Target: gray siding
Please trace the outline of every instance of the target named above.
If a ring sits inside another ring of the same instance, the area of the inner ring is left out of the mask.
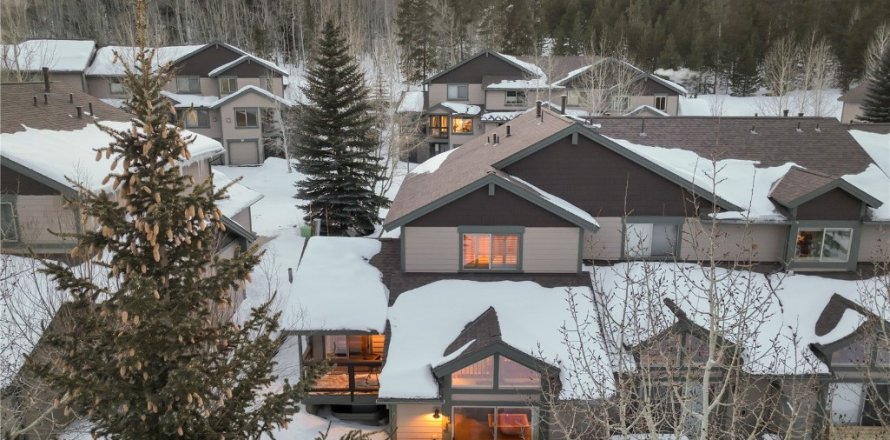
[[[714,257],[719,261],[739,261],[778,262],[783,260],[788,238],[788,225],[740,224],[718,223],[714,234]],[[710,225],[693,218],[687,218],[683,225],[683,236],[681,246],[681,258],[685,260],[705,260],[709,258],[711,232]]]
[[[885,262],[890,261],[890,225],[882,224],[866,224],[862,226],[862,233],[860,242],[858,259],[862,262]]]
[[[580,234],[578,228],[527,228],[523,236],[522,266],[523,272],[536,273],[557,273],[576,272],[578,268],[578,254]]]
[[[403,263],[406,272],[457,272],[459,267],[459,235],[456,227],[406,227],[401,238],[404,248]]]

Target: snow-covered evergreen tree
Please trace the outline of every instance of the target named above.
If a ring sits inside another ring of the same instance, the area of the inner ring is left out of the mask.
[[[70,316],[75,321],[47,333],[45,342],[60,354],[39,367],[40,373],[61,394],[60,405],[88,418],[95,427],[94,434],[127,439],[185,438],[190,439],[256,438],[288,422],[305,393],[304,385],[285,382],[275,389],[274,358],[282,343],[276,316],[266,304],[258,308],[240,326],[230,320],[233,292],[244,285],[259,260],[255,247],[226,260],[215,254],[216,246],[225,228],[216,202],[225,197],[225,188],[214,188],[210,180],[196,183],[182,173],[176,163],[190,160],[189,141],[181,136],[180,128],[169,124],[173,105],[159,93],[175,74],[170,64],[154,69],[153,52],[145,50],[144,2],[137,2],[137,44],[141,50],[123,80],[131,94],[128,106],[134,117],[132,127],[124,130],[102,129],[115,139],[110,145],[97,145],[97,155],[115,159],[107,179],[116,191],[95,193],[81,187],[82,213],[95,221],[96,227],[74,235],[78,242],[71,255],[76,258],[91,258],[111,272],[111,282],[98,284],[62,264],[47,261],[45,271],[71,295]]]
[[[732,96],[751,96],[757,91],[760,85],[760,78],[756,59],[754,52],[753,45],[749,43],[745,48],[741,55],[734,61],[732,71],[729,77],[730,84],[732,88]]]
[[[314,219],[321,219],[323,233],[330,235],[358,234],[363,235],[370,233],[379,221],[379,209],[389,203],[387,199],[375,193],[375,186],[384,174],[384,164],[377,152],[379,133],[364,76],[356,60],[350,56],[340,29],[329,19],[324,25],[318,47],[310,62],[306,86],[303,90],[309,104],[302,106],[299,142],[295,155],[297,162],[296,169],[306,175],[306,179],[299,181],[297,197],[307,203],[301,206],[306,212],[305,221],[310,222]]]
[[[883,55],[881,64],[873,74],[862,106],[863,114],[862,120],[873,122],[890,122],[890,50],[886,50]]]

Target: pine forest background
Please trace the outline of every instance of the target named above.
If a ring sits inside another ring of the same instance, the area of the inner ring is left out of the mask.
[[[801,45],[815,36],[828,42],[836,60],[836,86],[845,89],[863,77],[865,50],[878,25],[890,19],[890,0],[401,0],[414,7],[399,7],[399,0],[154,0],[149,2],[150,43],[158,45],[190,44],[223,41],[281,62],[300,64],[305,61],[316,42],[324,17],[335,16],[346,32],[347,40],[355,54],[372,54],[377,46],[391,44],[397,37],[401,23],[403,33],[416,34],[418,44],[427,44],[431,73],[486,47],[518,55],[553,54],[576,55],[596,53],[595,49],[625,42],[630,56],[638,66],[648,69],[685,67],[696,71],[713,73],[715,78],[730,78],[734,72],[756,72],[773,44],[787,36]],[[131,44],[134,18],[131,2],[116,0],[9,0],[2,2],[2,42],[12,43],[31,38],[72,38],[93,39],[102,44]]]

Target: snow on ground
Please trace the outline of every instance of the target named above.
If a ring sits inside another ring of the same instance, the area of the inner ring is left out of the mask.
[[[219,171],[232,179],[243,177],[240,183],[246,187],[258,192],[265,197],[254,205],[251,210],[254,233],[265,236],[275,236],[283,230],[295,228],[303,223],[302,217],[304,213],[296,206],[300,200],[293,198],[297,191],[294,184],[304,176],[295,171],[288,173],[286,160],[280,158],[270,157],[261,165],[254,167],[214,166],[214,170]]]
[[[721,94],[714,95],[699,95],[695,98],[680,96],[680,116],[753,116],[757,114],[761,116],[782,116],[776,112],[778,98],[773,96],[761,96],[737,97]],[[840,119],[842,110],[842,103],[836,100],[841,96],[841,91],[837,89],[827,89],[822,98],[822,109],[820,116],[833,117]],[[804,108],[805,116],[814,116],[811,105],[804,92],[794,91],[789,94],[787,106],[791,116],[796,116],[799,110],[801,101],[807,100]]]
[[[850,130],[850,133],[860,145],[869,155],[876,164],[890,177],[890,134],[881,134],[858,130]]]
[[[379,397],[430,399],[439,397],[439,386],[430,369],[452,358],[444,355],[446,348],[461,332],[465,326],[491,307],[496,310],[503,341],[517,349],[557,366],[568,361],[570,354],[560,332],[562,326],[573,327],[567,304],[571,294],[588,297],[592,294],[588,287],[574,287],[570,293],[563,287],[545,288],[534,282],[441,280],[401,294],[389,311],[391,331],[386,364],[380,376]],[[596,379],[601,393],[610,393],[612,388],[611,366],[604,347],[596,345],[602,341],[593,341],[591,361],[600,374]],[[570,368],[560,368],[563,384],[562,397],[570,397],[578,393],[577,378],[571,378]],[[581,300],[579,304],[581,314],[590,313],[590,302]]]
[[[301,258],[305,240],[296,228],[289,228],[279,231],[278,235],[262,244],[261,249],[264,253],[259,264],[253,269],[251,282],[246,285],[245,297],[239,308],[237,319],[243,322],[249,315],[251,309],[261,305],[274,297],[273,311],[282,311],[292,285],[289,281],[288,270],[296,272]]]
[[[355,237],[334,237],[318,236],[309,239],[303,257],[295,274],[293,283],[288,291],[281,291],[286,295],[282,300],[283,313],[280,321],[284,328],[292,330],[359,330],[383,333],[385,329],[388,303],[388,290],[383,283],[380,271],[369,263],[370,259],[380,251],[381,243],[375,239]]]
[[[397,111],[400,113],[406,112],[419,113],[423,111],[424,96],[422,91],[405,91]]]
[[[676,322],[676,318],[663,303],[663,298],[671,298],[691,321],[708,329],[709,323],[709,304],[707,294],[712,279],[715,285],[721,335],[745,348],[745,368],[749,373],[803,374],[828,372],[827,366],[816,359],[809,344],[834,342],[854,332],[863,322],[863,316],[848,310],[834,329],[826,335],[817,336],[815,332],[816,321],[834,294],[839,294],[868,308],[873,312],[886,317],[888,306],[887,298],[876,291],[878,283],[837,280],[811,275],[793,275],[783,274],[768,276],[753,272],[715,269],[713,278],[708,275],[709,268],[691,264],[633,262],[594,268],[592,272],[594,287],[602,296],[610,321],[606,326],[611,332],[623,334],[624,343],[635,345],[657,334]]]

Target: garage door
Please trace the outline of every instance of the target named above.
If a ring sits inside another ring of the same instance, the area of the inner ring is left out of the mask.
[[[231,141],[228,143],[229,155],[229,165],[252,165],[259,164],[260,160],[257,142],[255,139],[251,141]]]

